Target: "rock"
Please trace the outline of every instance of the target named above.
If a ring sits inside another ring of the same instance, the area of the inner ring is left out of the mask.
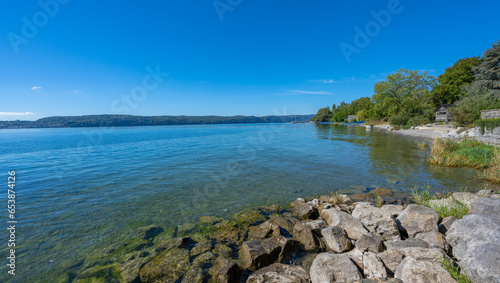
[[[196,224],[192,223],[185,223],[187,224],[183,224],[179,226],[178,225],[177,232],[177,236],[179,236],[180,237],[189,235],[192,231],[196,229]]]
[[[248,277],[246,283],[280,283],[284,282],[291,283],[305,283],[310,282],[308,273],[302,268],[298,266],[294,266],[276,263],[266,267],[260,269]]]
[[[483,189],[476,193],[476,195],[482,198],[487,198],[492,196],[492,195],[496,194],[496,191],[493,189]]]
[[[294,208],[302,204],[305,204],[306,203],[305,199],[301,198],[297,198],[295,201],[290,204],[290,207]]]
[[[141,281],[146,282],[153,282],[157,281],[166,282],[174,282],[181,279],[188,270],[190,265],[189,258],[189,252],[185,249],[174,248],[168,252],[160,255],[156,257],[151,261],[146,264],[141,268],[139,273]]]
[[[364,267],[363,270],[365,277],[370,278],[383,277],[387,277],[387,273],[385,268],[382,262],[377,256],[376,254],[369,252],[365,252],[363,255],[363,263]]]
[[[310,275],[312,283],[346,282],[350,282],[352,281],[361,279],[362,277],[356,266],[351,261],[347,255],[341,254],[322,253],[318,254],[314,260],[310,270]]]
[[[313,232],[310,227],[306,224],[307,222],[303,221],[305,222],[299,222],[294,226],[293,233],[293,238],[297,240],[304,246],[304,250],[309,251],[320,251],[321,249],[320,242],[318,238]]]
[[[384,246],[389,250],[392,249],[398,249],[410,247],[417,247],[428,248],[429,244],[423,240],[421,239],[411,238],[409,238],[405,240],[388,241],[384,242]]]
[[[237,227],[226,225],[227,226],[222,226],[217,230],[213,233],[212,238],[218,242],[227,243],[236,243],[240,244],[243,240],[246,233],[246,231]]]
[[[340,211],[334,208],[326,209],[321,212],[321,215],[329,225],[334,226],[338,226],[344,229],[347,233],[348,237],[356,240],[360,238],[363,234],[367,234],[368,232],[360,221],[346,212]]]
[[[410,204],[397,218],[401,230],[406,232],[409,237],[414,237],[418,233],[432,231],[437,230],[437,224],[439,217],[437,213],[433,209],[418,205],[414,204]]]
[[[319,201],[322,202],[327,203],[329,202],[331,197],[327,195],[323,195],[319,197]]]
[[[350,283],[402,283],[404,282],[399,279],[395,278],[372,278],[368,279],[363,279],[358,281],[354,281]]]
[[[389,275],[393,275],[396,272],[397,268],[405,256],[397,250],[395,249],[391,249],[378,254],[377,255],[389,272]]]
[[[244,226],[247,226],[257,224],[266,220],[265,216],[257,209],[246,209],[241,211],[234,214],[233,217],[235,218],[236,222]]]
[[[449,250],[449,245],[446,241],[445,236],[439,232],[435,231],[429,231],[431,232],[426,232],[417,234],[415,238],[423,240],[428,243],[430,248],[438,248],[443,250],[446,252],[450,251]]]
[[[180,283],[201,283],[203,282],[205,278],[202,268],[201,268],[197,266],[195,267],[191,267],[185,275]]]
[[[391,216],[395,218],[401,214],[403,210],[403,206],[401,205],[386,204],[388,205],[382,205],[381,209],[384,210],[388,211],[391,215]]]
[[[311,221],[303,221],[302,223],[311,229],[311,231],[317,235],[321,235],[321,231],[326,228],[328,227],[328,225],[325,221],[321,220],[313,220]]]
[[[357,265],[360,270],[363,270],[364,267],[363,262],[363,253],[356,248],[355,248],[350,251],[346,253],[343,254],[345,254]]]
[[[319,216],[318,215],[317,209],[312,206],[312,205],[308,203],[303,203],[305,204],[298,205],[294,210],[294,214],[299,218],[304,220],[309,219],[315,219]]]
[[[227,257],[231,257],[232,251],[232,250],[227,244],[219,243],[220,244],[216,244],[215,247],[212,252],[217,255]]]
[[[355,208],[352,213],[352,216],[356,218],[371,232],[380,236],[381,236],[382,240],[397,240],[401,239],[398,227],[396,222],[389,211],[376,207],[370,204],[360,203]]]
[[[139,279],[139,272],[142,267],[150,260],[150,258],[144,257],[140,257],[126,262],[117,266],[117,270],[119,271],[122,278],[122,282],[125,283],[130,283],[137,282]]]
[[[372,194],[368,193],[357,193],[351,196],[351,198],[355,201],[373,201],[374,197]]]
[[[208,239],[206,239],[202,241],[197,243],[196,244],[191,250],[190,252],[190,256],[196,256],[204,253],[208,251],[212,250],[213,246],[212,241]]]
[[[453,256],[458,260],[460,265],[473,282],[500,282],[500,221],[499,214],[471,214],[465,216],[460,220],[454,222],[451,227],[446,236],[446,240],[452,247]]]
[[[455,217],[453,216],[450,216],[443,218],[439,225],[438,226],[439,232],[445,235],[450,228],[453,223],[457,220],[459,220]]]
[[[244,268],[252,270],[256,270],[263,267],[267,266],[277,261],[281,252],[282,248],[276,240],[272,238],[261,240],[251,240],[243,242],[243,243],[240,249],[240,255]]]
[[[209,265],[212,265],[212,263],[216,257],[214,255],[212,252],[208,251],[196,257],[192,260],[192,266],[197,267],[201,267]]]
[[[452,194],[452,197],[454,200],[459,202],[470,207],[471,203],[476,199],[477,199],[481,198],[475,194],[467,192],[456,192]]]
[[[317,209],[319,214],[320,213],[325,209],[334,208],[334,207],[335,206],[330,203],[319,203],[319,204]]]
[[[377,235],[373,234],[369,233],[371,234],[363,234],[359,240],[355,243],[356,248],[360,251],[364,253],[364,252],[369,251],[373,253],[378,253],[383,251],[383,247],[381,238]]]
[[[224,219],[219,217],[213,216],[204,216],[199,219],[200,226],[201,225],[212,225],[223,221]]]
[[[469,214],[481,214],[488,213],[500,215],[500,199],[486,198],[480,198],[473,201],[470,208]]]
[[[394,194],[392,190],[385,188],[379,187],[369,192],[372,194],[375,194],[381,196],[392,196]]]
[[[162,230],[159,226],[155,224],[151,224],[151,225],[140,227],[137,229],[137,233],[140,238],[145,239],[149,239],[154,237],[159,234]]]
[[[443,258],[450,260],[450,259],[443,250],[436,248],[427,248],[409,247],[411,248],[406,248],[398,249],[398,251],[406,257],[411,257],[415,259],[415,260],[430,261],[439,261]]]
[[[341,195],[336,195],[331,197],[328,202],[334,205],[339,205],[343,204],[348,205],[352,204],[353,202],[350,197],[344,194],[339,194]]]
[[[260,207],[261,211],[268,214],[277,213],[279,213],[282,209],[279,205],[273,204],[269,205],[268,205]]]
[[[410,257],[406,257],[399,265],[395,274],[395,278],[401,279],[405,283],[419,283],[428,282],[451,283],[457,283],[450,275],[442,266],[439,262],[418,261]]]
[[[209,273],[213,276],[213,280],[217,283],[239,283],[240,281],[241,271],[237,264],[233,261],[224,257],[219,256],[216,260],[213,266],[210,270]]]
[[[259,225],[250,227],[249,231],[248,236],[251,239],[263,239],[269,237],[277,237],[281,236],[281,232],[280,227],[275,221],[272,220],[268,220],[263,223]]]
[[[321,230],[321,234],[322,234],[325,241],[329,248],[338,253],[343,253],[341,252],[347,251],[351,249],[351,243],[348,239],[345,230],[338,226],[334,226]]]
[[[285,230],[285,232],[289,234],[290,235],[292,234],[294,225],[299,221],[295,218],[287,217],[276,215],[274,216],[272,216],[271,219],[274,223],[278,224],[281,228]]]

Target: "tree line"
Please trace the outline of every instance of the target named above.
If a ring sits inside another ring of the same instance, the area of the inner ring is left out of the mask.
[[[450,111],[453,121],[459,125],[468,125],[480,120],[480,114],[482,110],[496,109],[500,108],[500,40],[489,49],[484,52],[482,56],[460,59],[454,65],[447,68],[444,73],[436,78],[427,73],[414,70],[401,69],[390,75],[383,81],[377,82],[374,86],[374,94],[370,97],[361,97],[349,103],[342,102],[338,105],[319,109],[312,121],[319,122],[346,122],[349,115],[355,115],[357,121],[377,121],[382,120],[387,121],[394,126],[404,128],[421,125],[435,121],[435,112],[438,107],[444,104],[454,104]]]
[[[44,128],[67,127],[109,127],[132,126],[146,126],[169,125],[187,125],[210,124],[240,124],[263,123],[278,123],[305,122],[309,121],[315,115],[294,115],[272,116],[254,117],[256,116],[143,116],[121,115],[89,115],[85,116],[61,116],[44,118],[34,121],[0,121],[0,128]]]

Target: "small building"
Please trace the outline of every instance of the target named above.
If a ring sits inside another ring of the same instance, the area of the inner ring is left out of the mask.
[[[436,116],[436,122],[447,122],[451,120],[451,114],[449,110],[456,105],[452,104],[441,104],[441,106],[439,106],[435,112]]]
[[[357,118],[357,116],[355,115],[349,115],[347,119],[347,122],[355,122]]]

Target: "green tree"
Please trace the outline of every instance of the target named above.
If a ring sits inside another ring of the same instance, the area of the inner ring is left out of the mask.
[[[443,104],[451,104],[457,101],[462,95],[462,86],[471,84],[474,80],[473,68],[481,64],[481,59],[478,57],[465,58],[458,61],[452,66],[447,68],[443,74],[438,77],[439,84],[433,89],[433,101],[436,106]]]
[[[336,108],[332,110],[332,121],[339,122],[346,122],[349,114],[348,113],[349,104],[342,101],[339,106],[336,106]]]
[[[475,76],[476,81],[475,84],[488,90],[491,94],[496,95],[500,95],[500,41],[496,42],[498,43],[493,44],[491,48],[487,50],[483,53],[482,64],[481,64],[473,69]]]
[[[411,126],[427,122],[433,118],[435,108],[432,102],[432,98],[431,91],[436,83],[436,79],[432,76],[428,75],[427,72],[420,73],[417,71],[402,69],[388,76],[386,81],[382,81],[375,84],[374,89],[375,93],[372,98],[374,104],[374,115],[382,118],[397,117],[399,118],[390,120],[391,124],[399,126]]]
[[[327,107],[319,109],[317,113],[311,120],[311,121],[316,122],[322,122],[329,121],[332,117],[332,112],[331,112],[329,107],[327,105]]]

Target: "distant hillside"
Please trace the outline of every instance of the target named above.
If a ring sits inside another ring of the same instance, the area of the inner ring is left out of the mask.
[[[253,116],[142,116],[120,115],[88,115],[84,116],[59,116],[43,118],[35,121],[0,121],[0,129],[11,128],[44,128],[89,127],[112,127],[135,126],[177,125],[219,124],[239,124],[262,123],[278,123],[305,122],[310,121],[315,115],[294,115],[257,117]]]

